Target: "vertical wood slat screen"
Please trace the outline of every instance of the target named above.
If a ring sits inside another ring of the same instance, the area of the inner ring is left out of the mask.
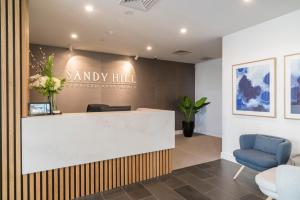
[[[24,176],[26,181],[22,183],[26,186],[23,191],[23,199],[36,200],[69,200],[113,189],[118,187],[161,176],[171,173],[172,167],[171,165],[172,161],[171,150],[162,150],[164,151],[154,152],[109,160],[69,167],[51,170],[44,172],[40,172]],[[166,155],[169,159],[163,159]]]
[[[171,150],[166,150],[127,157],[58,169],[26,175],[21,175],[21,117],[26,117],[28,112],[27,107],[29,99],[28,83],[29,69],[29,0],[0,0],[1,31],[0,36],[1,40],[0,59],[1,68],[0,73],[0,92],[1,96],[0,101],[1,120],[0,155],[1,159],[0,170],[0,200],[67,200],[112,189],[118,187],[164,175],[170,173],[172,170]]]
[[[28,8],[29,4],[28,0],[0,0],[0,7],[1,27],[0,36],[1,40],[0,57],[0,63],[1,67],[0,72],[0,113],[1,117],[0,124],[1,131],[0,144],[0,157],[1,161],[0,168],[0,200],[19,200],[23,198],[22,194],[23,182],[22,184],[21,163],[21,115],[27,113],[28,93],[28,87],[27,80],[28,76],[29,46],[29,17]]]

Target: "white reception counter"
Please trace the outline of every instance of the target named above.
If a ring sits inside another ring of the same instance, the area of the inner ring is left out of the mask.
[[[54,169],[116,158],[175,148],[175,115],[174,111],[157,110],[149,109],[139,109],[136,111],[114,112],[68,114],[49,116],[28,117],[22,119],[22,173],[26,174]]]

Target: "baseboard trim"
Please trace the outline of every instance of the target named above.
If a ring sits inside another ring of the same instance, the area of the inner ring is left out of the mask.
[[[221,138],[223,137],[218,134],[213,133],[209,132],[203,132],[199,130],[195,129],[196,134],[197,133],[200,133],[206,135],[216,137]]]
[[[223,152],[221,152],[221,159],[227,160],[232,162],[237,163],[233,155],[229,153]]]
[[[183,132],[182,130],[175,130],[175,135],[179,135],[184,133]]]

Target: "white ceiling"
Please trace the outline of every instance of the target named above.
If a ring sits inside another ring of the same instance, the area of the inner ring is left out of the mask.
[[[152,58],[157,57],[160,59],[192,63],[200,62],[202,57],[210,57],[217,58],[222,56],[222,41],[221,37],[245,28],[255,25],[298,9],[300,9],[300,0],[253,0],[251,4],[246,4],[241,0],[160,0],[153,8],[146,12],[131,9],[119,5],[119,0],[30,0],[30,39],[31,43],[50,45],[55,46],[68,47],[71,45],[76,49],[88,50],[126,55],[138,55],[142,57]],[[171,54],[177,50],[185,50],[193,52],[189,55],[181,56]],[[86,4],[94,5],[94,12],[88,14],[84,8]],[[179,31],[181,27],[187,28],[189,32],[185,35],[181,35]],[[73,41],[70,37],[70,33],[78,33],[78,39]],[[150,52],[146,50],[146,45],[150,45],[154,48]],[[124,14],[133,11],[133,14]]]

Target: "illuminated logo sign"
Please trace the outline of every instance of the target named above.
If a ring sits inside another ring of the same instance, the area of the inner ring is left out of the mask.
[[[107,72],[85,71],[78,71],[80,70],[70,71],[69,70],[65,72],[65,74],[67,86],[72,87],[99,87],[106,88],[104,87],[121,88],[135,88],[136,86],[136,78],[134,74],[132,73],[111,73]]]

